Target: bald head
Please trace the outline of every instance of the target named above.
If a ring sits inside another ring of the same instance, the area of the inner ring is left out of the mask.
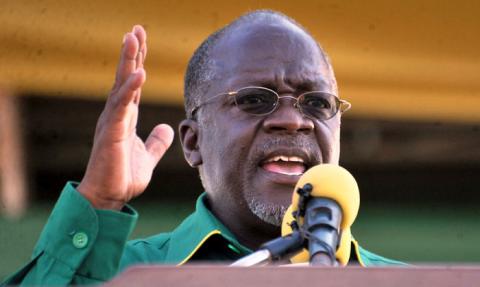
[[[262,30],[269,29],[272,31],[271,27],[278,27],[279,37],[286,31],[291,31],[287,34],[292,34],[303,35],[305,41],[299,41],[298,45],[306,44],[304,42],[309,42],[313,44],[321,55],[322,65],[326,65],[332,74],[332,79],[335,79],[328,57],[321,48],[306,30],[293,19],[281,13],[268,10],[259,10],[244,15],[234,21],[225,27],[212,34],[197,48],[189,62],[185,76],[184,89],[186,117],[190,119],[192,109],[200,103],[202,97],[209,89],[212,81],[218,80],[226,74],[219,75],[218,71],[226,72],[226,69],[218,69],[219,65],[218,56],[218,48],[224,40],[237,35],[240,30],[251,29],[258,31],[259,42],[261,42]],[[242,50],[233,48],[224,50],[236,51],[238,53],[249,49],[249,46],[241,46]],[[239,54],[231,53],[230,57],[235,57]],[[275,49],[282,49],[282,47],[271,47]],[[333,83],[335,87],[337,83]]]

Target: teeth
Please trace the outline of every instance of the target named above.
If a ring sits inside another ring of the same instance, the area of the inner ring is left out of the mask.
[[[302,162],[300,163],[303,163],[304,162],[302,158],[294,156],[290,157],[289,156],[288,161]]]
[[[302,163],[304,162],[302,158],[295,156],[285,156],[281,155],[279,156],[275,156],[267,160],[266,162],[274,162],[278,161],[289,162],[297,162]]]

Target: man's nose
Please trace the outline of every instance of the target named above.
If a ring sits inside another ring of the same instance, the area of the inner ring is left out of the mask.
[[[295,133],[299,132],[308,133],[314,129],[314,125],[313,121],[309,118],[303,115],[299,109],[295,105],[296,101],[292,98],[284,98],[279,100],[278,106],[274,112],[267,116],[263,124],[264,127],[267,132],[276,132]]]

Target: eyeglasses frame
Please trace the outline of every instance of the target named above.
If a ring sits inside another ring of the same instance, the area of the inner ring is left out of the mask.
[[[326,121],[332,118],[340,111],[342,114],[347,111],[352,107],[351,103],[343,99],[339,98],[333,94],[327,92],[321,91],[311,91],[305,92],[301,94],[296,97],[292,96],[281,96],[275,91],[271,89],[265,87],[257,86],[246,86],[234,91],[221,93],[214,96],[208,99],[204,102],[196,106],[191,110],[190,115],[191,118],[195,118],[195,114],[198,110],[201,107],[212,102],[215,99],[221,96],[235,96],[242,90],[247,89],[253,88],[265,90],[271,92],[277,96],[277,101],[276,99],[275,105],[272,110],[266,113],[262,114],[255,114],[242,111],[250,115],[259,116],[265,116],[275,112],[279,105],[280,99],[285,98],[290,98],[295,100],[294,107],[298,109],[304,116],[318,120]],[[299,99],[305,95],[309,94],[312,93],[321,93],[328,94],[334,96],[336,103],[337,107],[335,113],[333,113],[331,117],[325,119],[321,119],[315,118],[306,114],[298,104]],[[235,105],[238,107],[236,96],[235,99]]]

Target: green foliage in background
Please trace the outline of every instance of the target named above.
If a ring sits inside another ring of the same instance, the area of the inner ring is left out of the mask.
[[[480,211],[477,207],[453,206],[449,205],[401,206],[361,206],[359,215],[352,228],[352,233],[364,248],[387,257],[413,263],[456,264],[480,264]]]
[[[412,263],[480,263],[480,249],[477,244],[480,240],[480,210],[472,208],[444,206],[430,207],[410,206],[361,206],[361,212],[352,229],[354,235],[365,248],[384,256]],[[27,215],[20,220],[13,221],[0,216],[0,281],[26,263],[43,226],[50,212],[52,206],[44,204],[32,206]],[[193,211],[194,203],[170,203],[138,203],[134,205],[140,214],[140,219],[132,238],[145,237],[157,232],[172,230],[186,215]]]

